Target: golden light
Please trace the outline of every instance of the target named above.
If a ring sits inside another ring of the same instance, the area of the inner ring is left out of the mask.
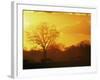
[[[80,41],[89,40],[90,42],[90,30],[91,30],[90,28],[91,24],[90,26],[91,20],[91,14],[87,13],[77,13],[69,12],[71,13],[63,12],[46,12],[36,11],[32,11],[24,10],[23,13],[24,33],[24,49],[28,50],[35,49],[40,49],[40,46],[36,45],[38,44],[32,43],[28,40],[27,34],[26,36],[25,32],[31,32],[33,35],[37,27],[38,24],[39,26],[39,24],[44,22],[50,25],[55,25],[57,30],[61,33],[60,34],[58,38],[57,37],[56,42],[63,45],[67,47],[73,45],[74,45],[80,42]]]

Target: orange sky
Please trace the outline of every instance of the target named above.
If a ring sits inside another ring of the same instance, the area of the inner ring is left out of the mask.
[[[37,27],[37,25],[38,25],[45,22],[46,23],[50,25],[55,25],[57,30],[61,33],[60,34],[56,41],[56,42],[61,44],[67,47],[73,45],[74,45],[80,42],[81,41],[86,40],[90,40],[90,30],[91,26],[90,28],[91,24],[90,26],[91,19],[91,15],[88,13],[78,13],[68,12],[70,13],[66,12],[46,12],[36,11],[32,11],[24,10],[23,13],[23,22],[24,32],[27,31],[27,32],[31,32],[32,29],[34,32]],[[25,33],[24,36],[24,48],[28,50],[32,49],[33,48],[35,49],[37,45],[38,44],[33,43],[35,44],[33,44],[29,41],[27,36],[26,35]]]

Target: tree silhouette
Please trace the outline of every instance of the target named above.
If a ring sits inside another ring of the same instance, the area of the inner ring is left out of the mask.
[[[29,37],[30,41],[34,42],[39,45],[40,45],[43,51],[44,61],[48,60],[47,59],[47,50],[49,46],[55,43],[56,38],[57,38],[59,33],[54,25],[53,26],[49,26],[47,23],[44,23],[40,24],[38,27],[37,25],[36,33],[32,33],[35,35]],[[29,35],[30,35],[30,34],[29,33]]]

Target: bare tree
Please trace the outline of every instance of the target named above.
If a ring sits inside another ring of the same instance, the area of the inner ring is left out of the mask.
[[[59,33],[56,28],[55,26],[49,26],[48,24],[44,23],[41,24],[37,27],[36,32],[34,35],[29,37],[30,39],[30,41],[32,41],[36,43],[41,46],[41,47],[43,51],[43,55],[45,60],[47,59],[47,50],[49,46],[55,43],[56,38],[57,38]],[[30,34],[29,33],[29,35],[30,35]]]

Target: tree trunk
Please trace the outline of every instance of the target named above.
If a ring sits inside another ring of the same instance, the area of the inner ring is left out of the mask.
[[[45,48],[43,48],[43,52],[44,60],[47,60],[47,52]]]

